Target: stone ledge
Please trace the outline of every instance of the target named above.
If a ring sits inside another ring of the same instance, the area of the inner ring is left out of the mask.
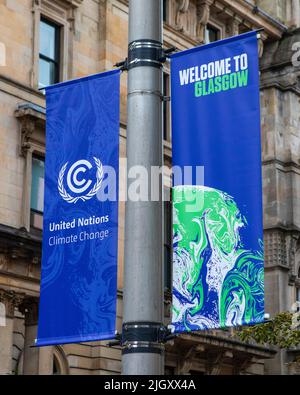
[[[0,251],[5,251],[12,248],[16,249],[20,249],[34,254],[35,255],[40,255],[41,251],[42,237],[36,236],[31,234],[24,229],[17,229],[6,225],[0,224]]]
[[[67,7],[77,8],[82,4],[83,0],[59,0],[57,1],[58,5],[60,3],[64,4]],[[54,0],[53,2],[55,2]]]
[[[261,359],[269,359],[273,357],[277,352],[275,348],[266,347],[252,343],[245,343],[241,341],[236,339],[223,336],[216,334],[215,335],[203,333],[197,332],[199,333],[182,334],[177,337],[174,342],[191,341],[202,344],[206,347],[220,348],[234,351],[236,353],[246,353],[254,357]]]

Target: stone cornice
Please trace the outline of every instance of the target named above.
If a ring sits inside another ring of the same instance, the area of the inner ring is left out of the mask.
[[[181,334],[176,340],[179,344],[182,341],[195,341],[207,346],[208,347],[210,346],[218,348],[225,348],[229,350],[232,349],[236,352],[245,352],[258,358],[268,359],[273,357],[276,351],[270,347],[266,347],[252,343],[245,343],[235,338],[231,337],[227,337],[219,334],[219,333],[215,331],[210,334],[204,333]]]
[[[275,43],[268,43],[265,48],[269,56],[264,56],[261,63],[261,71],[265,71],[270,70],[275,71],[278,69],[289,66],[292,66],[292,58],[296,51],[295,49],[293,50],[294,45],[300,41],[300,29],[295,29],[297,30],[290,31],[286,33],[282,36],[281,40]],[[300,67],[297,67],[298,71],[300,71]]]
[[[292,172],[296,174],[300,175],[300,165],[297,163],[293,161],[284,161],[274,157],[269,157],[271,158],[265,159],[263,160],[262,165],[265,166],[272,165],[284,172],[289,173],[287,172]]]
[[[79,7],[83,1],[84,0],[62,0],[68,3],[74,7]]]
[[[31,234],[24,229],[18,229],[14,228],[1,224],[0,225],[0,252],[7,253],[20,250],[29,255],[33,257],[40,257],[41,253],[42,237],[35,236]]]
[[[300,97],[300,89],[296,87],[293,85],[284,85],[279,82],[272,79],[272,80],[267,82],[263,82],[261,85],[261,89],[263,90],[266,89],[275,88],[283,92],[292,92],[296,94],[296,95]]]
[[[295,226],[288,226],[280,224],[279,224],[272,226],[268,226],[264,227],[264,233],[272,232],[276,231],[281,232],[285,234],[294,234],[299,236],[300,238],[300,229]]]
[[[64,5],[67,9],[68,7],[77,8],[82,4],[83,0],[55,0],[58,4],[61,4]],[[39,3],[40,0],[34,0],[38,3]]]
[[[18,81],[0,74],[0,90],[10,95],[22,100],[28,100],[29,96],[33,100],[38,101],[42,103],[45,103],[45,95],[41,92],[30,87],[30,86],[23,84]]]
[[[44,108],[36,105],[32,103],[25,103],[18,106],[18,108],[15,112],[15,116],[19,119],[20,123],[20,137],[21,141],[20,146],[21,150],[20,154],[25,156],[27,150],[35,150],[39,152],[44,152],[45,142],[45,138],[44,134],[46,118],[46,112]],[[42,135],[38,136],[38,130],[43,130]]]
[[[220,7],[220,5],[226,6],[228,8],[233,11],[244,19],[248,21],[255,26],[264,28],[265,32],[270,38],[277,39],[281,38],[282,35],[288,28],[280,22],[273,18],[265,12],[257,7],[253,4],[246,0],[216,0],[215,5]]]
[[[299,43],[300,39],[300,29],[296,30],[285,33],[282,39],[274,43],[267,43],[265,47],[265,53],[260,62],[261,78],[261,85],[262,89],[274,87],[282,91],[291,91],[300,96],[300,66],[293,66],[293,59],[297,54],[295,48],[295,44]]]
[[[280,22],[273,18],[265,12],[246,0],[208,0],[207,3],[214,7],[229,17],[237,18],[242,21],[246,22],[250,27],[256,28],[263,27],[265,31],[262,35],[265,40],[268,36],[271,39],[278,39],[282,37],[282,35],[288,28]],[[128,6],[128,0],[117,0],[121,3]],[[174,29],[178,35],[183,35],[174,25]],[[205,3],[205,0],[197,0],[197,3]],[[178,5],[183,4],[183,0],[178,0]]]

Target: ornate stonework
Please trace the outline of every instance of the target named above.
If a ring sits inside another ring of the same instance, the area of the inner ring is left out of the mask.
[[[188,12],[190,0],[178,0],[177,3],[178,3],[177,8],[175,22],[176,29],[180,31],[183,31],[183,25],[184,27],[182,20],[183,16]]]
[[[199,43],[204,43],[205,39],[205,30],[206,26],[208,23],[210,15],[210,7],[213,2],[213,0],[197,0],[197,21],[196,34],[196,38]]]
[[[4,304],[6,311],[6,317],[10,318],[14,318],[14,314],[15,308],[19,308],[19,307],[23,301],[25,294],[19,294],[13,291],[8,290],[0,289],[0,302]]]
[[[274,230],[270,230],[266,231],[264,235],[265,253],[265,266],[274,266],[278,265],[279,266],[288,267],[287,263],[287,259],[286,242],[285,232],[276,229]]]

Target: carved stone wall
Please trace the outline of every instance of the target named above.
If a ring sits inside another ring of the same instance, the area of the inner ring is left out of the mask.
[[[293,44],[300,41],[300,33],[299,29],[290,34],[286,34],[280,41],[266,44],[263,57],[261,61],[261,82],[262,90],[261,101],[262,123],[263,171],[265,243],[265,257],[266,311],[272,315],[282,311],[290,311],[295,301],[300,233],[300,92],[299,75],[300,68],[292,65]],[[287,352],[280,352],[274,361],[267,364],[267,371],[277,373],[287,373],[287,362],[291,360]]]
[[[300,27],[300,4],[299,0],[255,0],[256,5],[260,7],[266,11],[271,15],[291,27]]]

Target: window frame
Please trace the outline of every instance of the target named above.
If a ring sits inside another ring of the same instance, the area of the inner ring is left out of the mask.
[[[40,216],[41,218],[42,224],[43,222],[43,218],[44,212],[39,210],[31,208],[31,197],[32,189],[33,173],[32,168],[33,170],[32,163],[34,158],[35,158],[44,162],[45,164],[45,155],[38,151],[33,151],[31,155],[31,174],[30,185],[29,206],[29,226],[30,232],[34,233],[35,234],[39,234],[41,233],[43,229],[38,227],[35,227],[32,220],[33,215],[36,214]]]
[[[32,163],[34,158],[35,159],[36,159],[45,163],[45,156],[44,156],[39,153],[33,153],[32,156]],[[35,209],[31,207],[31,199],[30,201],[30,211],[32,211],[38,214],[43,215],[44,211],[42,211]],[[32,186],[33,176],[31,176],[31,193],[32,191]],[[33,170],[33,167],[32,168]]]
[[[211,16],[210,17],[206,25],[205,31],[208,25],[209,26],[214,29],[218,30],[219,34],[218,40],[221,40],[225,38],[226,36],[226,25],[217,20]],[[204,34],[204,40],[205,38],[205,32]]]
[[[33,11],[33,43],[32,47],[33,55],[33,66],[31,72],[31,87],[36,90],[39,90],[39,66],[40,44],[40,22],[43,18],[48,22],[54,24],[60,28],[60,45],[59,58],[60,62],[59,67],[59,83],[72,77],[73,68],[72,59],[70,59],[71,49],[73,45],[74,37],[73,33],[75,24],[75,18],[69,18],[73,13],[71,5],[63,5],[56,1],[44,0],[40,5],[34,2]]]
[[[220,40],[221,34],[221,33],[220,29],[216,27],[210,23],[208,23],[205,27],[205,44],[211,43]],[[207,42],[206,39],[207,33],[207,31],[209,35],[209,29],[215,32],[216,32],[217,38],[216,40]]]
[[[56,363],[57,368],[58,372],[55,374],[54,373],[52,369],[52,375],[65,375],[69,375],[70,374],[68,361],[64,351],[62,347],[60,346],[54,346],[52,354],[52,368],[54,367],[54,363]]]
[[[56,59],[52,59],[48,57],[40,52],[40,46],[39,49],[39,61],[41,59],[49,63],[50,63],[54,64],[55,74],[54,80],[54,84],[60,82],[61,56],[61,25],[58,24],[49,19],[43,15],[41,15],[40,22],[41,23],[39,24],[44,23],[54,28],[55,30],[55,39],[54,37],[55,43],[54,42],[55,47],[55,51],[54,58]],[[38,83],[39,88],[43,88],[41,87],[40,86],[40,68],[39,66]]]

